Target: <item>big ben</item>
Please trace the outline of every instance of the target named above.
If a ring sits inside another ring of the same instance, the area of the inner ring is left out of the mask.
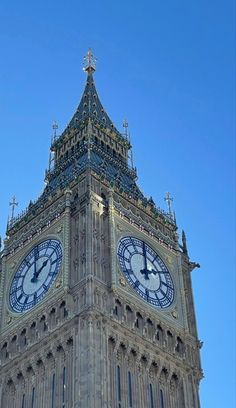
[[[129,154],[131,147],[128,135],[118,131],[101,104],[94,82],[95,60],[90,49],[85,63],[86,83],[78,108],[63,133],[53,139],[51,147],[51,164],[45,176],[46,185],[42,195],[21,214],[9,220],[0,262],[1,279],[0,296],[1,319],[0,346],[0,407],[8,408],[200,408],[198,389],[202,374],[199,352],[201,345],[197,332],[190,272],[199,265],[191,261],[188,254],[185,233],[179,243],[176,221],[172,211],[165,212],[156,206],[152,198],[146,198],[138,187],[136,169],[130,165]]]

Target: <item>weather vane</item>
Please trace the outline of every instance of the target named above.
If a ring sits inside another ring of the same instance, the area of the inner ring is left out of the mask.
[[[168,210],[170,215],[172,216],[171,202],[173,202],[173,198],[171,196],[169,192],[167,192],[164,199],[165,199],[165,200],[167,204]]]
[[[14,217],[15,207],[18,206],[18,201],[17,203],[16,198],[17,197],[13,196],[12,200],[9,204],[11,207],[12,205],[11,221]]]
[[[89,73],[93,73],[96,69],[96,64],[97,60],[93,55],[91,48],[89,48],[89,49],[86,56],[83,58],[83,62],[84,66],[83,70],[88,72]]]

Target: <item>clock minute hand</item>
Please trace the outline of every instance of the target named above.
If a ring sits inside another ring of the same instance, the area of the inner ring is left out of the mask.
[[[31,282],[36,282],[38,277],[41,272],[45,267],[47,264],[49,259],[48,259],[44,261],[42,265],[37,272],[35,272],[31,280]]]
[[[143,249],[144,263],[144,269],[147,270],[147,262],[146,251],[145,244],[143,241]]]
[[[35,274],[37,278],[41,272],[45,267],[47,264],[49,260],[48,258],[47,260],[45,260],[40,268],[36,273],[37,274]]]
[[[37,265],[36,265],[38,257],[38,255],[35,247],[34,252],[34,275],[37,273],[36,270]]]
[[[140,270],[140,273],[146,275],[144,276],[145,280],[149,280],[149,276],[148,276],[150,272],[147,267],[147,262],[146,249],[144,241],[143,244],[143,251],[144,265],[144,269]]]

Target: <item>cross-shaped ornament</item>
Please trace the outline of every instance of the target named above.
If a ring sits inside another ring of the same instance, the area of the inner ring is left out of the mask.
[[[56,121],[54,121],[52,125],[52,128],[54,132],[53,133],[53,139],[54,141],[57,137],[57,133],[58,125]]]
[[[171,196],[169,192],[167,192],[164,199],[165,199],[165,200],[167,204],[168,210],[170,215],[172,215],[171,201],[172,202],[173,202],[173,198]]]
[[[97,60],[93,55],[91,48],[89,48],[89,49],[86,56],[83,58],[84,62],[84,71],[87,71],[89,73],[93,73],[96,69],[96,62]]]
[[[124,131],[126,139],[128,139],[128,123],[126,119],[124,119],[123,124]]]
[[[15,207],[18,206],[18,201],[17,203],[16,198],[17,197],[13,196],[12,201],[8,204],[11,206],[12,206],[11,220],[12,219],[14,218]]]

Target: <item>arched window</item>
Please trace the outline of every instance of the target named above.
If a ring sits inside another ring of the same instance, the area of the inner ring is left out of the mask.
[[[21,333],[20,336],[20,340],[22,345],[26,345],[27,344],[26,329],[24,328]]]
[[[132,376],[130,371],[128,371],[128,395],[129,403],[129,407],[132,407],[133,406],[132,399],[133,401],[132,394]]]
[[[33,386],[32,392],[31,407],[34,408],[35,396],[35,389]]]
[[[126,312],[127,322],[130,326],[133,322],[133,312],[130,306],[128,305],[126,305]]]
[[[62,311],[63,316],[61,317],[65,317],[64,318],[68,316],[68,312],[66,308],[66,301],[65,303],[64,299],[60,305],[60,310],[62,310]]]
[[[135,327],[136,327],[142,330],[143,328],[143,326],[144,324],[142,315],[138,312],[137,311],[136,318]]]
[[[117,382],[116,380],[117,386],[117,398],[118,402],[121,402],[121,378],[120,367],[121,366],[117,365]],[[121,406],[119,403],[119,407]]]
[[[162,343],[163,339],[163,330],[161,326],[159,325],[157,325],[156,339],[161,343]]]
[[[122,306],[120,301],[118,300],[120,299],[116,299],[115,301],[114,314],[115,315],[119,317],[121,316],[121,312]]]
[[[164,396],[163,391],[164,390],[160,389],[160,408],[164,408]]]
[[[184,350],[184,346],[182,341],[180,337],[177,337],[176,352],[180,354],[181,355],[183,354]]]
[[[55,403],[54,405],[55,401],[55,373],[53,373],[52,380],[52,405],[51,403],[52,408],[55,408]]]
[[[64,408],[65,406],[65,396],[66,384],[65,380],[66,382],[66,370],[64,366],[63,370],[62,383],[63,381],[62,388],[62,407]]]
[[[150,402],[150,408],[154,408],[154,404],[153,393],[153,388],[151,382],[149,385]]]

